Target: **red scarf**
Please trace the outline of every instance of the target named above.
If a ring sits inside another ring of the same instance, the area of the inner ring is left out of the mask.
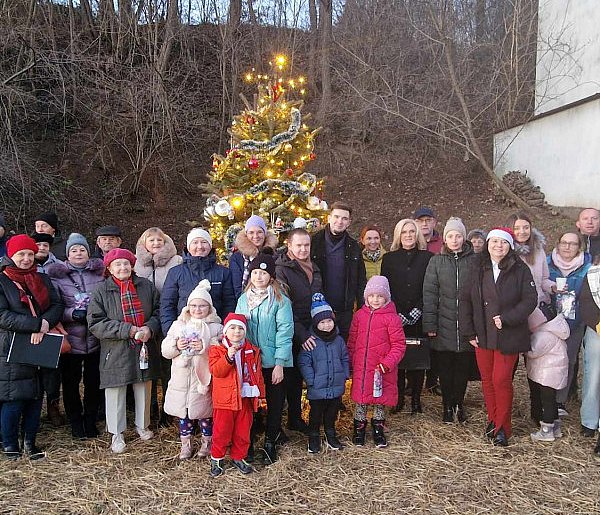
[[[29,269],[22,269],[15,266],[9,266],[4,269],[4,274],[13,281],[21,285],[25,291],[20,290],[20,299],[25,305],[29,306],[29,301],[26,296],[27,292],[32,295],[40,310],[40,314],[45,312],[50,306],[50,301],[48,289],[40,274],[37,271],[37,267],[35,264]]]
[[[122,281],[113,276],[112,277],[113,281],[119,286],[121,298],[121,304],[123,312],[124,321],[138,327],[142,327],[145,321],[145,317],[141,302],[131,279],[124,281]]]

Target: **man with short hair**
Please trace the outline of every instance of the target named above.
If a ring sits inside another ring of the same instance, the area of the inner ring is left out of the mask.
[[[434,212],[431,208],[423,206],[416,210],[413,217],[419,227],[420,232],[424,237],[427,244],[427,250],[435,254],[439,254],[441,252],[443,245],[443,241],[439,234],[435,229],[437,224],[437,220]]]
[[[294,319],[293,354],[294,360],[294,367],[284,369],[288,404],[288,428],[305,432],[309,429],[301,416],[302,377],[297,364],[297,357],[303,344],[312,338],[310,330],[312,322],[311,311],[312,294],[322,292],[322,279],[320,270],[311,260],[311,237],[307,231],[301,228],[290,231],[287,240],[287,252],[279,256],[276,262],[276,277],[283,284],[287,285],[289,297],[291,301]]]
[[[67,258],[65,249],[66,241],[59,231],[59,224],[58,217],[54,211],[40,214],[35,220],[35,233],[43,233],[51,235],[53,239],[50,250],[58,260],[63,261]]]
[[[581,210],[575,225],[586,241],[586,251],[592,255],[592,257],[600,253],[600,212],[594,208],[586,208]]]
[[[121,247],[122,243],[122,234],[119,227],[110,225],[98,228],[95,233],[96,237],[96,244],[93,257],[102,259],[112,249]]]
[[[31,235],[38,247],[38,251],[34,256],[37,267],[37,271],[40,273],[47,273],[47,267],[51,264],[55,263],[59,261],[54,254],[50,251],[53,241],[53,237],[46,233],[35,233]]]
[[[366,272],[361,248],[357,241],[348,234],[347,230],[351,223],[352,208],[343,202],[335,202],[332,206],[325,228],[313,234],[311,241],[311,259],[321,271],[323,283],[323,293],[336,314],[336,320],[342,337],[347,341],[354,308],[359,307],[364,303],[363,294],[366,283]]]

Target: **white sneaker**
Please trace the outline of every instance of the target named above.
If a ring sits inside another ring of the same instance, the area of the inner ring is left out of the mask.
[[[136,431],[142,440],[149,440],[153,438],[154,434],[152,431],[146,428],[140,428],[136,426]]]
[[[536,432],[530,435],[533,442],[539,441],[540,442],[555,442],[554,429],[554,424],[549,424],[542,422],[540,424],[540,429]]]
[[[113,453],[121,453],[125,451],[126,446],[123,435],[122,433],[118,434],[113,434],[112,439],[111,449]]]

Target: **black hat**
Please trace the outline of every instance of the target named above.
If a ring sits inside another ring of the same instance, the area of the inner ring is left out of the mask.
[[[102,236],[112,236],[121,237],[122,235],[121,230],[116,226],[105,226],[98,228],[95,233],[97,237]]]
[[[32,233],[31,238],[37,243],[45,242],[50,244],[51,246],[54,241],[54,237],[52,235],[45,233],[40,233],[34,232],[36,233]]]
[[[36,218],[35,221],[43,221],[45,222],[57,231],[58,229],[58,217],[56,213],[50,212],[46,212],[48,213],[43,213]]]
[[[275,261],[273,257],[273,249],[269,247],[265,247],[251,262],[248,268],[249,274],[252,270],[259,269],[265,271],[273,278],[275,278],[275,274],[276,266]]]

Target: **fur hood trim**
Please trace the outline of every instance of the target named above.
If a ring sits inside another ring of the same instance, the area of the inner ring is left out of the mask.
[[[235,248],[247,258],[254,258],[258,253],[256,246],[249,240],[245,232],[242,230],[237,234],[235,242]],[[279,245],[279,241],[276,235],[270,231],[267,231],[264,246],[266,247],[270,247],[275,251]]]
[[[153,255],[147,250],[143,244],[138,242],[136,246],[136,257],[143,266],[150,267],[153,261],[156,268],[164,267],[177,253],[177,250],[171,237],[165,234],[165,246],[157,253]]]
[[[520,244],[515,241],[515,252],[520,256],[529,256],[530,254],[534,254],[540,250],[544,251],[546,240],[543,234],[537,229],[533,228],[531,234],[528,244]]]

